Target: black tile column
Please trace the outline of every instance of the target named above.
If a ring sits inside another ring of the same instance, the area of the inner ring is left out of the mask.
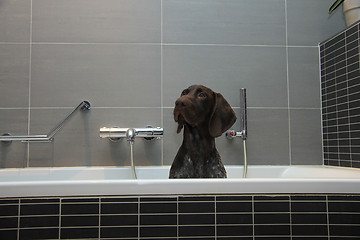
[[[360,82],[359,49],[359,22],[330,39],[320,44],[321,70],[322,117],[323,119],[323,140],[324,164],[327,165],[349,167],[360,167]]]

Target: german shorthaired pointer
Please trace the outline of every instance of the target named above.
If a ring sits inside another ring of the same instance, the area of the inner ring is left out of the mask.
[[[183,142],[171,166],[169,178],[226,178],[226,171],[223,165],[219,154],[215,146],[215,138],[218,137],[232,126],[236,120],[236,116],[229,104],[221,94],[217,93],[206,87],[201,85],[193,85],[183,91],[180,97],[175,101],[174,119],[178,124],[177,133],[180,133],[181,129],[184,128],[183,138]]]

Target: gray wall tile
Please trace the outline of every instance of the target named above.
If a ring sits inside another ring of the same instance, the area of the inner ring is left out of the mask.
[[[221,92],[232,106],[235,107],[240,105],[239,101],[240,97],[239,88],[248,88],[248,106],[253,107],[287,107],[286,59],[286,55],[285,48],[278,47],[220,46],[213,47],[209,46],[164,46],[163,55],[164,53],[164,106],[168,107],[173,105],[176,99],[184,88],[194,84],[202,84],[208,86],[217,92]]]
[[[290,107],[310,107],[320,108],[320,94],[319,71],[319,49],[316,47],[307,48],[302,47],[298,48],[288,48],[289,74],[289,85]]]
[[[168,0],[163,2],[164,16],[163,14],[164,43],[203,43],[234,44],[269,45],[281,45],[285,44],[285,8],[284,1],[278,0],[269,0],[265,1],[259,0],[245,0],[241,1],[235,0],[222,1],[212,0],[194,0],[185,2],[181,0]]]
[[[248,109],[248,137],[247,142],[248,164],[251,165],[290,165],[289,156],[289,133],[288,110],[284,109]]]
[[[28,126],[27,122],[28,116],[28,109],[0,109],[0,136],[6,133],[13,135],[11,136],[22,135],[27,135],[27,130]],[[10,144],[5,142],[0,142],[0,168],[4,168],[25,167],[27,159],[27,144],[19,141],[14,141]]]
[[[156,43],[160,41],[160,25],[161,13],[160,0],[77,0],[59,1],[33,0],[33,42],[78,42],[82,43],[97,42],[117,42],[128,43],[132,42],[139,43]]]
[[[52,106],[59,107],[63,106],[72,107],[74,103],[83,100],[88,100],[92,102],[94,106],[109,107],[154,107],[160,105],[160,46],[128,45],[110,45],[106,44],[74,45],[60,45],[34,45],[32,53],[32,81],[31,92],[32,96],[31,105],[37,107],[43,107]]]
[[[0,44],[0,64],[1,68],[0,73],[0,107],[14,108],[15,107],[28,107],[29,103],[29,59],[30,49],[29,45],[21,44]]]
[[[31,1],[23,0],[25,1],[3,0],[0,3],[0,42],[28,42],[30,39],[30,17]]]
[[[321,133],[321,129],[317,126],[321,125],[321,109],[295,109],[290,111],[291,121],[291,164],[313,164],[322,165],[322,150]]]
[[[182,136],[183,132],[177,134],[177,124],[174,120],[173,115],[173,109],[171,108],[167,108],[163,110],[164,128],[164,140],[163,161],[165,165],[171,165],[175,157],[178,150],[182,143]]]
[[[332,0],[304,0],[300,1],[296,0],[287,0],[287,8],[288,42],[289,45],[312,46],[317,46],[321,42],[329,38],[340,31],[345,28],[345,21],[343,16],[341,7],[337,9],[335,13],[328,15],[328,10],[334,1]]]

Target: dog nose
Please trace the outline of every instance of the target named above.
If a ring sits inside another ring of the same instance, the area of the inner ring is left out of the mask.
[[[177,99],[175,103],[175,106],[178,107],[185,107],[186,105],[184,100],[182,99]]]

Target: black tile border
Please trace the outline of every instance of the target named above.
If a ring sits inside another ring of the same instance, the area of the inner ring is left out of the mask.
[[[360,195],[314,194],[293,194],[247,195],[190,195],[151,196],[73,197],[36,198],[0,199],[0,239],[14,240],[33,239],[161,239],[266,239],[327,239],[356,238],[360,235]],[[59,211],[55,213],[42,206],[54,205]],[[26,210],[23,216],[22,208],[35,207],[30,216]],[[62,215],[64,206],[76,209]],[[19,210],[15,211],[7,211],[8,207]],[[95,212],[94,205],[98,208]],[[90,205],[90,211],[86,211]]]

